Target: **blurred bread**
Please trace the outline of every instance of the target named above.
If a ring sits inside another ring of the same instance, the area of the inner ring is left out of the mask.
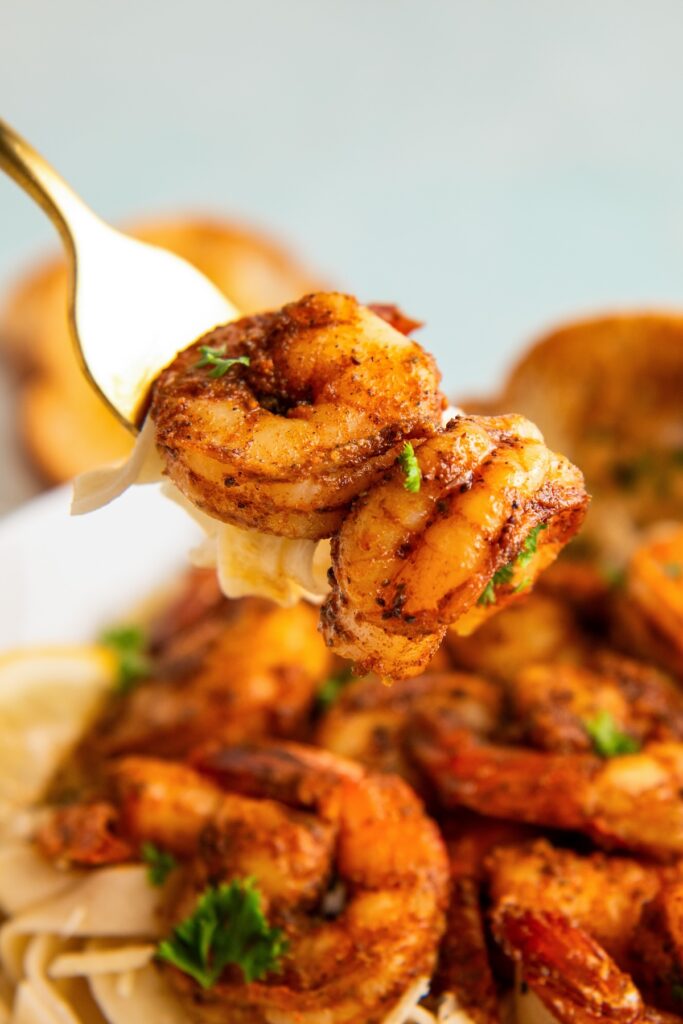
[[[80,374],[72,346],[66,314],[67,292],[66,268],[63,260],[54,260],[35,269],[18,282],[0,312],[0,345],[15,367],[19,386],[19,426],[27,451],[46,478],[52,482],[64,481],[83,471],[124,456],[131,448],[132,436],[102,404]],[[186,258],[216,283],[244,314],[275,307],[322,286],[321,279],[308,272],[281,246],[260,234],[219,219],[178,217],[140,222],[128,227],[130,233],[141,239],[167,248]]]

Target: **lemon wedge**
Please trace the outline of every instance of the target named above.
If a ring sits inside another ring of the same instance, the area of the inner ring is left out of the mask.
[[[116,661],[113,653],[99,646],[57,646],[17,650],[0,654],[0,820],[38,799],[58,765],[87,728],[116,680]]]

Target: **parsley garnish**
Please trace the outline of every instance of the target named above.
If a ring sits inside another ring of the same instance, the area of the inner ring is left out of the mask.
[[[607,711],[603,709],[596,714],[594,718],[584,721],[584,727],[593,745],[595,752],[603,758],[609,758],[621,755],[637,753],[640,749],[640,744],[636,739],[620,730],[612,715]]]
[[[169,852],[161,849],[151,842],[144,842],[141,848],[142,859],[147,865],[147,876],[150,883],[155,886],[162,886],[170,873],[176,867],[177,862],[174,856]]]
[[[542,523],[533,528],[526,537],[516,558],[496,571],[478,598],[477,604],[481,606],[488,606],[496,603],[495,586],[508,584],[512,581],[516,566],[526,566],[537,552],[538,544],[538,537],[541,531],[547,529],[547,523]],[[525,579],[515,588],[514,593],[518,593],[532,581]]]
[[[349,683],[353,676],[353,671],[351,667],[346,667],[327,678],[320,686],[316,694],[316,700],[318,705],[321,710],[327,710],[337,699],[344,688]]]
[[[232,964],[240,967],[246,982],[251,982],[262,977],[269,972],[279,970],[281,956],[286,952],[287,944],[280,929],[270,927],[261,909],[261,897],[251,877],[215,887],[210,886],[199,896],[194,912],[175,927],[169,938],[161,942],[157,949],[157,956],[189,975],[204,988],[209,988],[218,980],[227,965]]]
[[[150,673],[151,666],[149,658],[145,652],[146,640],[143,630],[139,626],[129,625],[109,629],[101,635],[100,642],[114,652],[118,661],[118,677],[117,692],[124,694],[130,691],[136,682]]]
[[[237,365],[250,366],[250,358],[244,355],[237,357],[225,357],[225,348],[215,348],[207,345],[203,345],[198,348],[202,358],[194,365],[198,368],[209,366],[213,367],[208,376],[212,378],[219,378],[225,375],[232,366]]]
[[[603,578],[609,587],[614,590],[620,590],[625,587],[627,580],[627,572],[624,567],[606,566],[600,571]]]
[[[403,449],[398,457],[399,464],[405,475],[404,488],[411,493],[416,493],[420,491],[422,475],[413,446],[410,442],[406,442]]]
[[[532,559],[537,552],[538,546],[538,538],[540,533],[547,529],[547,523],[541,523],[531,530],[524,541],[521,549],[516,559],[516,564],[523,566],[527,565]]]

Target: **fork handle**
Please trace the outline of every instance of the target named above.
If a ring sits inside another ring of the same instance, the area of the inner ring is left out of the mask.
[[[73,253],[78,227],[94,220],[95,216],[47,161],[24,139],[0,118],[0,167],[45,211],[56,227],[68,249]]]

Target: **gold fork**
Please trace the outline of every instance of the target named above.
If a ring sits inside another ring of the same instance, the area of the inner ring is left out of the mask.
[[[150,384],[177,353],[216,325],[237,318],[239,312],[209,280],[186,261],[161,248],[134,239],[104,223],[85,204],[46,160],[7,124],[0,119],[0,167],[43,208],[58,229],[66,248],[70,267],[69,319],[83,371],[108,405],[131,430],[137,430],[144,412]]]

